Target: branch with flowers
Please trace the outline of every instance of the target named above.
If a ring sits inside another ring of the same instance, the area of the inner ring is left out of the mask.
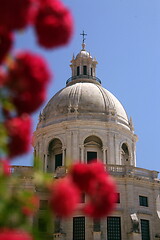
[[[0,102],[0,202],[0,240],[30,240],[43,238],[37,228],[31,224],[31,218],[37,217],[39,206],[39,197],[37,192],[23,187],[18,176],[11,174],[10,165],[13,158],[28,152],[31,140],[31,131],[32,123],[30,115],[44,102],[46,95],[46,88],[51,78],[51,73],[43,57],[28,51],[23,51],[13,56],[10,65],[7,60],[14,43],[14,32],[24,29],[30,25],[34,29],[38,44],[42,47],[48,49],[54,48],[68,43],[73,33],[73,20],[70,11],[58,0],[0,0]],[[106,216],[114,209],[116,200],[116,187],[114,181],[104,168],[103,164],[99,161],[88,164],[77,163],[70,166],[65,177],[58,179],[54,179],[49,175],[41,171],[40,161],[36,158],[34,162],[34,167],[32,173],[32,180],[36,188],[40,188],[47,192],[49,197],[49,203],[48,207],[43,215],[45,222],[49,225],[52,220],[55,216],[66,218],[72,216],[77,208],[79,208],[80,197],[83,192],[88,196],[88,201],[79,209],[87,216],[98,219]]]

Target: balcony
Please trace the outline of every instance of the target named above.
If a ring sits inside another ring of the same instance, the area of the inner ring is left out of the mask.
[[[158,173],[160,172],[155,171],[151,171],[146,169],[134,167],[133,166],[117,165],[107,165],[106,167],[111,175],[117,177],[132,177],[134,178],[152,181],[155,180],[159,182],[160,182],[160,179],[158,179]],[[32,178],[33,174],[33,167],[31,166],[12,166],[11,169],[11,173],[14,175],[19,176],[23,178]],[[49,174],[52,174],[54,178],[58,178],[63,177],[66,175],[66,169],[63,165],[62,167],[58,167],[55,172]]]
[[[101,80],[99,78],[89,75],[79,75],[77,76],[73,76],[69,78],[66,82],[66,85],[70,83],[71,81],[75,80],[79,80],[80,81],[82,79],[86,79],[87,80],[88,79],[92,81],[93,79],[93,82],[96,81],[100,84],[101,84]]]
[[[160,172],[155,171],[151,171],[146,169],[134,167],[133,166],[117,165],[108,165],[106,166],[108,170],[111,175],[119,177],[120,176],[124,177],[125,176],[134,177],[146,180],[156,180],[160,181],[160,179],[158,179],[158,173]]]
[[[32,178],[33,174],[33,167],[31,166],[20,166],[14,165],[12,166],[11,167],[11,174],[22,178]]]

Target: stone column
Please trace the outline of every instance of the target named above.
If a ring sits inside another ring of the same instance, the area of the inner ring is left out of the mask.
[[[48,155],[46,153],[44,156],[44,172],[47,172],[47,161]]]
[[[62,166],[65,166],[65,147],[63,147],[62,150]]]
[[[81,149],[81,161],[83,164],[84,160],[84,146],[82,144]]]
[[[106,149],[104,148],[102,148],[103,154],[103,163],[106,164]]]

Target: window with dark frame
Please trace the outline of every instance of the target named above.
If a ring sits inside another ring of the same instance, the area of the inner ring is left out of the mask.
[[[93,69],[91,67],[91,77],[93,74]]]
[[[81,75],[80,74],[80,67],[78,65],[77,70],[77,76]]]
[[[97,152],[95,152],[87,151],[87,163],[91,162],[93,160],[97,159]]]
[[[144,196],[139,196],[139,202],[140,206],[143,206],[148,207],[148,197]]]
[[[55,171],[56,169],[56,168],[62,166],[62,153],[60,154],[56,154],[55,157]]]
[[[85,240],[85,217],[73,217],[73,239],[76,240]]]
[[[117,202],[115,203],[120,203],[120,193],[117,193]]]
[[[149,224],[149,220],[143,219],[141,219],[141,228],[142,240],[150,240],[150,235]]]
[[[83,67],[83,75],[87,75],[87,66],[85,64]]]
[[[107,217],[107,240],[121,240],[121,218],[119,217]]]
[[[47,232],[47,223],[44,218],[39,218],[38,221],[38,228],[40,232]]]

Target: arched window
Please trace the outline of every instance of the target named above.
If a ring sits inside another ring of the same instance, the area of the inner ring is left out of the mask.
[[[87,75],[87,66],[85,64],[83,67],[83,75]]]
[[[55,168],[62,166],[63,162],[62,159],[63,161],[62,150],[62,144],[60,140],[59,139],[55,139],[51,141],[48,148],[48,152],[47,167],[47,172],[53,172],[57,169]]]
[[[84,142],[85,154],[85,162],[89,163],[91,161],[97,159],[102,159],[103,155],[102,154],[102,143],[101,139],[96,136],[90,136],[86,138]]]
[[[124,165],[129,163],[129,152],[128,147],[126,143],[123,143],[121,149],[121,160],[123,165],[124,163]]]
[[[91,76],[93,76],[93,69],[91,67]]]

